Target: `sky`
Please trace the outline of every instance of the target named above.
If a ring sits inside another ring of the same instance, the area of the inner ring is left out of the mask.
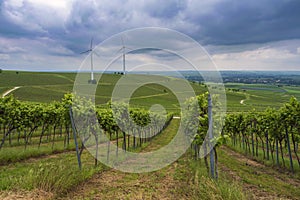
[[[154,0],[150,1],[142,0],[55,0],[48,1],[35,0],[0,0],[0,68],[6,70],[33,70],[38,71],[77,70],[88,55],[79,53],[89,49],[91,37],[95,45],[100,44],[112,36],[131,29],[146,27],[158,27],[171,29],[185,34],[203,46],[219,70],[253,70],[296,71],[300,70],[300,0],[253,0],[249,1],[233,0]],[[172,60],[167,64],[175,66],[175,59],[165,56],[166,52],[152,50],[127,53],[128,65],[132,67],[138,62],[158,62],[157,58]],[[121,66],[121,60],[116,61],[116,67]],[[116,45],[116,49],[121,48],[122,42]],[[127,39],[125,34],[123,39],[126,46]],[[177,62],[176,69],[181,69]],[[179,42],[175,45],[185,45]],[[156,37],[150,40],[155,41]]]

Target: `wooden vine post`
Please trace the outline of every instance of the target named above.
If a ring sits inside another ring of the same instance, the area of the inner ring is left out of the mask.
[[[208,129],[209,135],[209,140],[210,158],[210,173],[212,178],[216,178],[215,175],[215,157],[213,148],[214,148],[212,143],[213,139],[213,126],[212,109],[212,101],[210,93],[208,96],[208,115],[209,125]]]
[[[73,132],[74,139],[76,150],[77,157],[79,169],[81,170],[82,169],[81,160],[79,149],[78,145],[77,136],[76,126],[75,125],[73,115],[72,108],[70,105],[69,109],[69,113],[71,122],[71,124]]]

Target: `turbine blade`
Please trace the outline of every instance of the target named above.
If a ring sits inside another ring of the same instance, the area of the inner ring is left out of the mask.
[[[133,50],[131,51],[135,50],[129,47],[123,47],[126,49]]]
[[[91,39],[90,48],[92,51],[93,47],[93,37]]]
[[[81,54],[87,53],[91,51],[91,49],[88,50],[80,53]]]
[[[122,45],[124,48],[124,43],[123,36],[121,36]]]
[[[117,54],[122,51],[123,51],[124,47],[122,47],[114,54]]]

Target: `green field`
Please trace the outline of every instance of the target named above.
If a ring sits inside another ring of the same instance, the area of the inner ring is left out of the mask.
[[[300,100],[300,86],[282,86],[278,87],[277,85],[255,84],[246,84],[232,83],[228,83],[224,86],[229,89],[236,89],[233,91],[231,90],[227,92],[228,103],[229,111],[231,107],[235,111],[236,111],[238,99],[241,104],[240,108],[243,112],[244,109],[249,110],[254,108],[259,111],[266,109],[268,107],[274,108],[278,108],[284,104],[282,103],[288,102],[291,96],[293,96]],[[240,95],[240,98],[236,97],[233,101],[230,96],[229,93],[235,93],[236,95]],[[243,106],[241,103],[243,99]]]
[[[17,86],[21,87],[11,93],[17,98],[22,101],[39,102],[43,102],[60,101],[65,93],[69,93],[73,91],[73,84],[77,73],[47,72],[21,72],[17,73],[13,71],[3,71],[0,75],[0,94]],[[278,108],[292,96],[294,96],[300,99],[300,87],[296,86],[283,86],[279,87],[275,85],[257,84],[248,84],[226,83],[227,105],[228,112],[235,112],[248,111],[254,108],[259,111],[269,107],[273,107]],[[180,80],[175,78],[143,75],[136,75],[138,79],[148,79],[156,82],[147,84],[141,87],[138,87],[131,97],[130,104],[134,107],[143,107],[148,108],[154,104],[161,104],[169,111],[176,112],[180,111],[177,99],[170,89],[166,88],[160,84],[166,83],[171,84],[175,84]],[[120,79],[122,75],[110,74],[103,74],[97,87],[95,95],[97,104],[106,104],[110,99],[116,84]],[[204,85],[195,83],[190,83],[196,94],[201,94],[207,90]],[[126,89],[127,85],[117,86]]]

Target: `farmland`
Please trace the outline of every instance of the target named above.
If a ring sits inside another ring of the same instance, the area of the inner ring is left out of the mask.
[[[35,102],[43,102],[48,103],[52,101],[59,101],[63,98],[64,94],[69,93],[73,91],[73,85],[76,77],[76,73],[61,73],[40,72],[36,73],[32,72],[20,72],[17,74],[13,71],[5,71],[0,74],[0,92],[4,92],[17,86],[21,87],[12,93],[16,98],[22,101]],[[299,86],[285,86],[278,87],[277,85],[255,84],[231,83],[226,83],[225,86],[227,89],[227,108],[229,112],[248,111],[254,108],[258,110],[262,110],[268,107],[279,107],[290,99],[291,95],[299,99],[300,95],[300,90]],[[149,84],[139,88],[135,92],[130,103],[134,106],[148,106],[157,101],[169,110],[175,112],[179,111],[178,103],[175,96],[166,88],[157,84]],[[95,95],[97,104],[104,104],[108,102],[111,96],[116,83],[121,77],[120,75],[112,74],[103,74]],[[191,84],[196,94],[200,94],[207,90],[202,84],[192,83]],[[171,77],[167,77],[162,81],[176,81],[176,79]]]
[[[6,105],[3,109],[5,113],[12,113],[7,107],[21,111],[15,128],[7,137],[0,152],[0,197],[4,199],[115,199],[263,199],[300,199],[300,170],[295,157],[296,153],[292,155],[294,168],[290,171],[288,144],[284,137],[280,137],[283,149],[280,160],[277,166],[275,160],[266,159],[265,150],[262,146],[269,138],[274,146],[278,138],[276,134],[269,134],[267,139],[263,138],[254,142],[254,138],[264,134],[259,132],[277,124],[271,116],[269,125],[263,124],[264,115],[268,115],[266,109],[273,108],[272,115],[279,115],[275,110],[283,109],[293,96],[300,100],[300,86],[263,84],[225,83],[227,98],[227,110],[231,117],[225,132],[229,137],[225,145],[217,148],[219,160],[218,168],[219,176],[218,181],[211,179],[204,160],[195,158],[197,148],[191,148],[175,162],[157,171],[137,174],[125,173],[110,168],[101,163],[97,163],[91,154],[84,150],[81,156],[82,170],[78,170],[74,141],[69,120],[66,116],[65,103],[69,99],[65,94],[72,92],[76,73],[25,72],[3,71],[0,75],[0,93],[19,87],[10,93],[15,97],[5,97],[1,104]],[[108,102],[118,81],[123,76],[115,74],[103,74],[96,90],[96,109],[91,105],[91,110],[95,109],[99,123],[110,140],[125,151],[145,153],[155,150],[169,143],[176,134],[181,120],[177,118],[169,116],[169,122],[159,134],[151,133],[156,127],[140,130],[140,134],[149,135],[147,139],[120,131],[112,118]],[[172,77],[153,77],[159,83],[150,83],[138,88],[130,98],[130,113],[135,122],[141,124],[147,124],[148,109],[155,104],[161,104],[169,114],[180,116],[180,106],[175,96],[170,89],[158,84],[166,82],[174,85],[179,79]],[[206,100],[208,96],[202,96],[207,90],[206,85],[193,82],[191,85],[201,100]],[[294,141],[294,136],[298,138],[297,126],[288,127],[289,133],[288,138]],[[5,135],[8,128],[4,122],[0,134]],[[232,129],[238,130],[245,121],[244,132],[232,131]],[[121,112],[129,108],[118,105],[117,109]],[[194,146],[201,145],[204,139],[200,139],[198,144],[195,138]],[[297,147],[299,140],[291,146],[299,153]],[[156,114],[157,127],[162,118]],[[201,113],[202,119],[207,119],[207,112]],[[245,117],[241,123],[237,120],[239,115]],[[207,132],[207,128],[205,124],[199,131]],[[145,79],[152,77],[148,75],[137,75]],[[9,121],[9,116],[5,115],[1,119]],[[191,104],[189,113],[196,111]],[[254,131],[254,123],[261,124],[261,128],[257,124]],[[93,137],[97,138],[97,133],[92,133]],[[207,104],[202,107],[207,111]],[[99,145],[104,145],[100,139]],[[132,132],[136,130],[125,129]],[[31,112],[34,107],[36,112]],[[37,124],[35,130],[33,124]],[[200,133],[198,139],[202,137]],[[111,155],[116,153],[111,151]]]

